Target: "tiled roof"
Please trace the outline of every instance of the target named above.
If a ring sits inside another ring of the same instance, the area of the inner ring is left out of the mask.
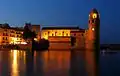
[[[13,27],[9,28],[17,31],[23,31],[24,29],[23,28],[15,27]]]
[[[80,30],[78,31],[72,31],[69,33],[81,33],[79,32],[85,33],[85,30]]]
[[[79,27],[43,27],[42,30],[53,29],[79,29]]]

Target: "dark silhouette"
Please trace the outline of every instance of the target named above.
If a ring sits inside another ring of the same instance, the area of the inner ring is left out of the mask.
[[[34,53],[32,50],[33,53],[32,53],[28,50],[26,53],[26,76],[34,76]]]
[[[30,43],[31,40],[32,44],[32,51],[34,51],[34,46],[33,48],[34,42],[34,38],[36,38],[36,34],[33,30],[32,32],[30,28],[31,24],[26,24],[24,28],[23,37],[23,39],[27,41],[27,43]]]
[[[32,42],[32,51],[37,50],[35,51],[42,50],[47,50],[49,46],[49,41],[44,39],[42,39],[38,42],[37,42],[33,39],[36,38],[36,34],[33,30],[32,32],[30,28],[31,24],[26,24],[24,28],[23,36],[23,40],[24,38],[27,42],[28,43]]]
[[[33,30],[32,32],[29,25],[25,25],[23,35],[23,39],[28,40],[26,39],[30,39],[34,40],[35,37],[36,39],[36,34]]]
[[[42,39],[38,42],[33,41],[33,46],[36,51],[45,50],[47,50],[49,47],[49,41],[44,39]]]
[[[71,37],[71,46],[74,46],[76,42],[76,38],[72,36]]]

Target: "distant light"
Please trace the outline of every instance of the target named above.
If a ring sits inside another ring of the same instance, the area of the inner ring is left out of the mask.
[[[28,44],[25,42],[21,42],[21,44]]]
[[[92,28],[93,31],[96,29]]]
[[[36,38],[33,39],[36,41],[38,41],[38,39]]]
[[[93,15],[93,19],[97,18],[97,14],[95,12]]]

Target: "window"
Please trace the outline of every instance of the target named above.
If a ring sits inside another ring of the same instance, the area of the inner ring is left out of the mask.
[[[16,36],[19,37],[19,35]]]
[[[46,32],[45,35],[47,35]]]
[[[50,33],[48,30],[48,35],[49,37],[49,33]]]
[[[65,35],[68,36],[68,33]]]
[[[4,41],[4,36],[3,39]]]
[[[58,32],[55,32],[55,37],[57,33]]]
[[[7,36],[6,39],[7,41]]]
[[[64,36],[64,30],[62,33],[62,36]]]
[[[93,21],[92,19],[92,23],[95,23],[94,19]]]
[[[54,34],[51,35],[54,36]]]

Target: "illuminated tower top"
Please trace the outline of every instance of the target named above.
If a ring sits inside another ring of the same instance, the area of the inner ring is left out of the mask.
[[[89,15],[89,19],[99,19],[100,17],[100,15],[96,9],[95,8],[93,9],[92,10]]]
[[[89,15],[89,29],[95,30],[93,29],[99,29],[100,21],[100,15],[96,9],[95,8],[93,9],[92,10]]]

